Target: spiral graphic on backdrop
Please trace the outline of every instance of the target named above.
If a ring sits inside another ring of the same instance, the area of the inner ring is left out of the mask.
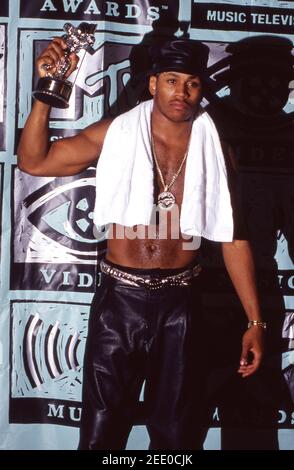
[[[77,352],[80,341],[79,334],[65,335],[59,327],[59,321],[46,327],[44,323],[40,318],[38,314],[29,316],[25,329],[23,339],[22,355],[24,368],[27,378],[32,388],[40,388],[45,381],[45,377],[49,375],[52,379],[56,379],[62,375],[66,370],[77,369],[79,365],[77,357]]]

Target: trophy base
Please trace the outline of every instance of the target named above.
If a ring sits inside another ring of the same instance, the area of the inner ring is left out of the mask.
[[[73,86],[70,82],[50,77],[44,77],[39,79],[36,90],[33,93],[33,97],[45,103],[54,107],[64,109],[69,107],[69,101],[71,94]]]

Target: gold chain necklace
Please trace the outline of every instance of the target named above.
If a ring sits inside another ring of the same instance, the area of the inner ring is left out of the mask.
[[[163,187],[163,191],[158,195],[158,200],[157,202],[159,207],[164,210],[171,210],[174,205],[176,201],[175,195],[169,190],[176,180],[180,174],[183,166],[187,158],[190,144],[190,140],[189,140],[185,154],[176,173],[173,176],[170,183],[166,184],[163,177],[162,172],[159,166],[158,160],[156,154],[154,141],[152,131],[151,133],[151,138],[152,152],[156,167],[161,183]]]

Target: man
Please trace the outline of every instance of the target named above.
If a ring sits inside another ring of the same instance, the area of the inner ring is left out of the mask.
[[[80,449],[123,449],[133,422],[135,406],[145,379],[144,399],[146,408],[146,422],[152,449],[186,449],[201,448],[203,439],[204,379],[204,332],[200,309],[198,282],[200,268],[197,261],[201,236],[221,242],[225,264],[245,310],[250,326],[244,334],[239,372],[243,378],[253,374],[260,365],[263,348],[264,323],[261,318],[254,279],[254,268],[249,243],[245,240],[233,239],[233,224],[231,203],[222,151],[216,130],[209,116],[200,109],[208,50],[206,46],[184,39],[173,38],[151,49],[152,66],[149,75],[149,90],[153,99],[143,103],[112,121],[106,120],[93,124],[78,135],[48,145],[48,123],[50,108],[46,104],[35,102],[22,134],[18,150],[18,163],[21,170],[37,176],[64,176],[79,173],[98,159],[95,222],[98,228],[108,227],[108,248],[105,260],[101,263],[102,283],[94,297],[90,317],[84,367],[83,402]],[[44,64],[50,65],[53,72],[56,62],[61,59],[66,46],[62,39],[56,38],[37,60],[39,74],[44,77]],[[76,67],[77,57],[71,54],[72,66],[69,73]]]

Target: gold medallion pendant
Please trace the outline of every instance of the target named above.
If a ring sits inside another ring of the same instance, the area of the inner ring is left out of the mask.
[[[158,197],[158,205],[161,209],[166,210],[171,210],[174,205],[176,201],[174,194],[168,191],[164,191],[160,193]]]
[[[163,187],[163,190],[158,196],[157,204],[160,209],[168,211],[172,209],[176,202],[176,198],[174,194],[169,190],[176,180],[181,172],[181,171],[186,160],[188,155],[190,140],[189,140],[185,154],[182,160],[178,169],[168,184],[167,185],[165,181],[161,169],[160,169],[156,153],[152,132],[151,133],[151,145],[153,157],[155,164],[161,183]]]

